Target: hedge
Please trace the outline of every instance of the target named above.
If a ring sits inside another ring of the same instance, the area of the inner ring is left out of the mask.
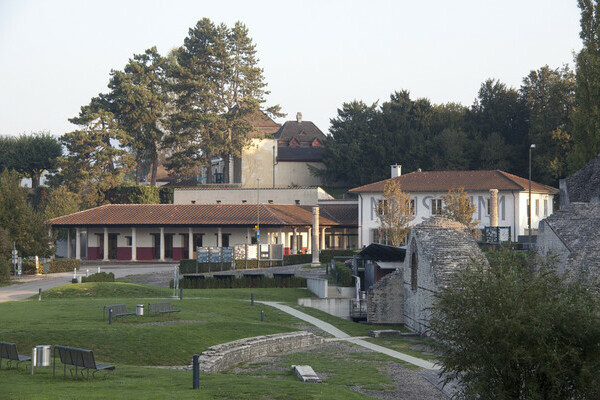
[[[12,270],[12,264],[9,260],[5,260],[1,258],[0,259],[0,282],[2,282],[9,281],[10,277],[10,274]]]
[[[74,270],[74,268],[80,269],[81,265],[81,260],[69,259],[56,259],[50,262],[50,267],[49,272],[51,273],[66,272],[70,272]]]
[[[198,263],[198,270],[196,270],[196,260],[190,259],[182,259],[180,262],[180,273],[182,274],[227,271],[231,270],[231,263],[209,263]],[[235,260],[235,269],[239,270],[250,269],[255,269],[259,267],[257,264],[257,260]],[[267,268],[273,266],[280,266],[281,262],[260,261],[260,268]]]
[[[349,287],[353,286],[352,270],[345,265],[345,263],[340,262],[336,262],[336,268],[329,271],[329,281],[339,286],[345,287]]]
[[[212,277],[198,278],[191,277],[180,280],[180,287],[187,289],[212,289],[235,288],[294,288],[307,287],[306,278],[294,276],[290,278],[256,277],[244,277],[216,278]],[[172,288],[172,280],[171,285]]]
[[[319,259],[321,263],[329,263],[333,257],[344,257],[353,258],[351,257],[356,254],[361,250],[344,249],[346,250],[339,250],[321,250]]]
[[[87,276],[82,276],[82,283],[91,282],[114,282],[115,278],[114,273],[110,272],[111,273],[101,272],[99,273],[93,274],[86,277]]]
[[[310,264],[312,261],[312,255],[310,254],[298,254],[294,255],[284,255],[283,258],[283,263],[284,265],[305,264]]]

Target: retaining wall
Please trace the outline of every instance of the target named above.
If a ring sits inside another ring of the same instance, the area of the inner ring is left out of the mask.
[[[213,373],[218,373],[234,366],[240,363],[263,357],[274,353],[291,351],[306,347],[314,346],[322,343],[324,339],[306,331],[294,332],[261,336],[243,339],[210,347],[200,355],[200,370],[204,372]]]

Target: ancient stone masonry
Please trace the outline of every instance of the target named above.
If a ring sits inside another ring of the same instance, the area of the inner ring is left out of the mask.
[[[559,274],[569,273],[571,278],[582,278],[591,285],[597,285],[600,274],[600,203],[596,202],[586,203],[575,202],[557,211],[549,217],[540,222],[540,229],[537,241],[538,252],[542,256],[556,257],[556,268]]]
[[[368,323],[381,324],[400,324],[404,322],[403,317],[403,304],[404,290],[403,283],[404,279],[402,271],[397,271],[387,275],[371,287],[368,292],[368,302],[367,319]]]
[[[587,202],[600,201],[600,154],[593,159],[581,169],[572,175],[565,179],[560,179],[560,204],[561,208],[573,202]]]
[[[223,371],[240,363],[250,361],[254,359],[280,352],[285,352],[307,347],[314,346],[323,343],[324,339],[306,331],[295,332],[269,335],[243,339],[210,347],[200,355],[200,367],[201,371],[209,373],[215,373]]]
[[[427,323],[431,315],[431,309],[434,303],[434,294],[447,287],[456,273],[475,262],[487,265],[487,261],[473,237],[465,226],[455,221],[439,217],[433,217],[414,227],[411,231],[408,241],[408,248],[404,264],[404,322],[407,327],[416,332],[422,334],[427,334]]]

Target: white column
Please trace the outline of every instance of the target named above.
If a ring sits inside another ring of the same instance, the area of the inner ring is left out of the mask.
[[[108,255],[109,250],[108,241],[109,243],[108,236],[108,228],[106,227],[104,228],[103,243],[103,261],[107,261],[109,260]]]
[[[249,228],[247,228],[247,244],[251,244],[251,240],[252,236],[251,229]]]
[[[291,253],[293,254],[297,254],[298,249],[297,246],[297,228],[295,227],[294,226],[291,238]]]
[[[131,238],[132,242],[131,247],[131,260],[133,261],[137,261],[137,232],[136,227],[132,227],[131,230]]]
[[[321,244],[320,248],[324,250],[326,248],[325,243],[325,234],[326,228],[322,228],[321,231]]]
[[[313,221],[312,234],[313,232],[312,238],[308,239],[313,243],[312,254],[312,261],[311,265],[316,266],[320,265],[319,256],[319,207],[313,207]]]
[[[165,242],[164,227],[161,227],[160,230],[160,261],[164,261],[165,259]]]
[[[75,243],[75,258],[79,260],[81,257],[81,248],[80,237],[81,237],[80,233],[80,229],[78,226],[75,231],[76,232]]]
[[[342,249],[348,249],[348,229],[346,228],[343,229],[342,245]]]
[[[313,243],[312,236],[312,228],[308,228],[307,237],[307,252],[310,254],[312,254],[312,241]]]
[[[284,248],[285,246],[285,237],[283,232],[282,231],[281,226],[279,229],[279,238],[278,243],[282,244],[283,246]]]
[[[71,234],[71,228],[67,228],[67,258],[70,259],[72,258],[72,253]]]
[[[217,238],[217,247],[221,247],[222,237],[222,228],[219,227],[218,229]]]
[[[193,230],[190,226],[188,229],[188,254],[189,252],[188,257],[190,259],[194,259],[193,252],[194,254],[194,247],[193,234]]]

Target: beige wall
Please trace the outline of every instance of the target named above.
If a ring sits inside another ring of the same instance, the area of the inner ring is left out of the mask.
[[[174,204],[192,204],[195,200],[195,204],[215,204],[219,201],[223,204],[242,204],[245,202],[249,204],[257,204],[257,192],[256,187],[253,188],[243,189],[174,189]],[[319,200],[328,199],[332,199],[332,197],[320,188],[263,188],[261,181],[260,198],[260,203],[286,204],[317,205]]]
[[[308,165],[321,169],[325,168],[324,164],[319,162],[280,162],[277,164],[276,175],[276,186],[280,187],[295,186],[321,186],[321,179],[317,177],[312,176],[309,170]]]
[[[273,163],[276,156],[277,146],[277,139],[251,139],[251,144],[242,151],[242,179],[241,181],[242,187],[256,187],[257,183],[257,178],[261,178],[260,187],[273,187]]]

